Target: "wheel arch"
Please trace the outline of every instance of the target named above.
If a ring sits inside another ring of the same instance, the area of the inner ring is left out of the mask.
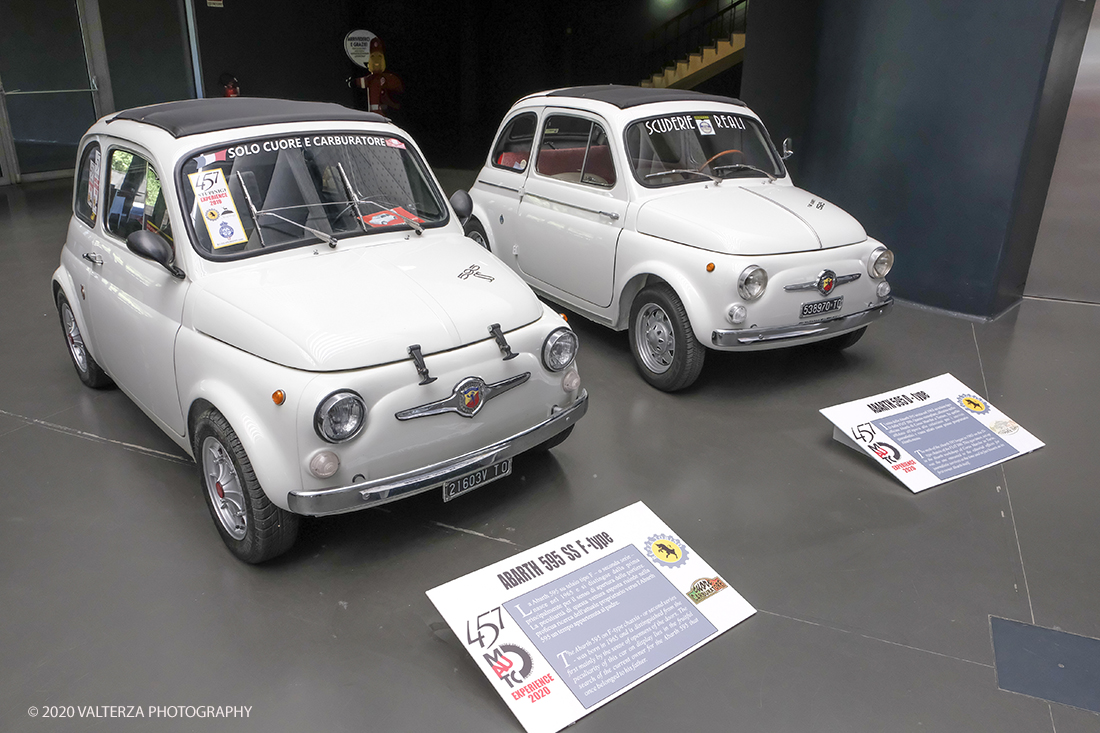
[[[76,295],[76,286],[67,270],[59,267],[52,278],[51,285],[54,305],[57,309],[58,294],[63,293],[70,306],[84,340],[84,345],[94,360],[96,355],[93,349],[94,336],[88,327],[81,301]]]
[[[700,293],[680,271],[664,262],[652,261],[639,263],[625,275],[625,284],[620,292],[616,318],[613,328],[623,330],[629,327],[630,310],[637,294],[647,287],[656,284],[666,284],[671,288],[683,304],[697,338],[704,344],[711,342],[709,331],[700,336],[698,324],[704,322],[705,303]]]

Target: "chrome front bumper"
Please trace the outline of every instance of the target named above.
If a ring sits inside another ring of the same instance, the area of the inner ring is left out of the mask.
[[[299,514],[317,516],[343,513],[376,506],[442,486],[444,482],[486,467],[505,459],[510,458],[537,446],[573,425],[586,413],[588,402],[587,390],[583,390],[572,405],[555,413],[545,421],[529,429],[481,449],[422,468],[396,475],[337,488],[293,491],[288,493],[288,504],[291,511]]]
[[[892,308],[894,300],[890,298],[881,305],[856,313],[831,319],[774,328],[730,330],[716,330],[712,332],[712,344],[719,348],[729,348],[734,347],[748,348],[788,339],[804,339],[808,341],[817,341],[864,326],[884,316]]]

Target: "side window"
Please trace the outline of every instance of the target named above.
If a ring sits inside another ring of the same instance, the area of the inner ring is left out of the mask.
[[[615,185],[616,175],[606,133],[600,125],[590,120],[566,115],[555,115],[547,118],[543,128],[536,167],[538,173],[552,178],[609,188]]]
[[[101,151],[98,143],[92,143],[86,148],[81,162],[76,184],[74,207],[75,214],[83,221],[90,226],[94,226],[98,215],[100,198],[101,166]]]
[[[145,159],[127,151],[116,149],[111,152],[108,182],[106,229],[123,240],[136,230],[145,229],[160,234],[172,244],[172,233],[167,211],[165,196],[162,191],[159,177]]]
[[[504,129],[493,150],[492,163],[494,167],[519,172],[525,171],[528,164],[535,135],[537,118],[534,113],[523,113],[514,118]]]

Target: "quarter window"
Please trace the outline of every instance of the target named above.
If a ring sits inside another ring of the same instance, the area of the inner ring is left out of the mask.
[[[534,113],[525,113],[519,115],[508,123],[497,142],[492,155],[492,166],[516,172],[522,172],[526,170],[528,164],[535,135],[537,118]]]
[[[159,177],[149,163],[142,157],[127,151],[117,149],[111,151],[107,190],[107,212],[106,227],[108,231],[124,240],[133,232],[143,229],[162,235],[171,245],[173,239],[165,198]]]
[[[557,179],[609,188],[615,186],[616,176],[606,133],[600,125],[590,120],[566,115],[552,115],[545,121],[536,166],[538,174]]]
[[[102,154],[98,143],[91,143],[84,151],[76,184],[74,211],[79,218],[90,226],[94,226],[98,213],[100,197],[101,173],[101,162]]]

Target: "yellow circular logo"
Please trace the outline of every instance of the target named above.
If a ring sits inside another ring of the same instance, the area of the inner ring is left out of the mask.
[[[975,395],[969,394],[959,396],[958,402],[962,407],[972,412],[980,414],[985,413],[988,409],[987,404],[980,398]]]
[[[219,217],[219,213],[217,211],[212,209],[206,213],[206,217],[212,221],[217,219]]]
[[[651,543],[650,547],[651,555],[660,561],[670,564],[678,562],[683,558],[683,550],[675,541],[665,538],[659,538]]]

